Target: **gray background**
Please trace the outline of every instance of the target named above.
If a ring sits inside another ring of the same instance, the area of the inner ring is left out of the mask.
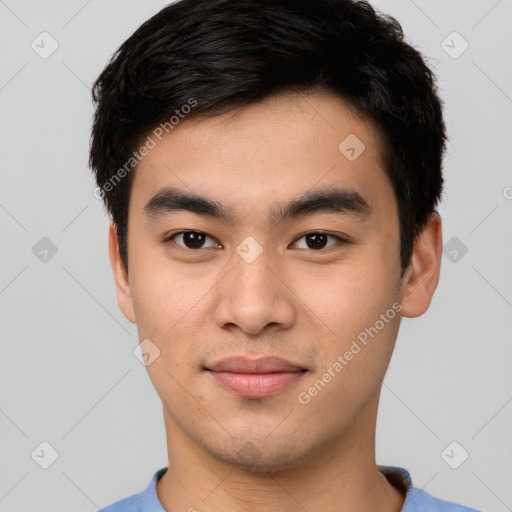
[[[92,111],[89,88],[117,47],[144,21],[166,3],[155,0],[52,1],[0,0],[0,143],[0,214],[2,249],[0,256],[0,511],[92,511],[144,488],[155,471],[168,464],[161,405],[143,366],[132,354],[138,341],[136,331],[118,310],[107,255],[107,220],[100,202],[93,197],[93,182],[87,168],[89,134]],[[511,332],[512,316],[511,235],[512,181],[511,170],[512,80],[512,0],[387,0],[373,2],[376,7],[399,18],[408,40],[427,56],[439,79],[450,140],[445,166],[446,190],[440,212],[444,220],[445,253],[440,283],[429,312],[417,319],[403,321],[396,350],[384,384],[377,433],[377,457],[379,464],[400,465],[410,470],[415,485],[441,497],[495,512],[512,510],[512,425]],[[43,59],[30,45],[46,30],[60,45],[52,55]],[[48,470],[39,466],[52,456],[44,440],[59,454]],[[470,456],[457,470],[447,465],[460,463],[464,449]],[[470,44],[467,50],[455,58],[464,45],[455,30]],[[443,451],[453,440],[458,443],[454,450]],[[53,255],[47,240],[46,236],[58,251]]]

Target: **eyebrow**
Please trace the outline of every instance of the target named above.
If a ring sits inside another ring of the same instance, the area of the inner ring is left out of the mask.
[[[318,213],[332,213],[350,215],[365,220],[371,213],[372,209],[365,199],[357,192],[353,190],[330,187],[323,189],[308,192],[298,198],[272,209],[269,217],[271,224],[278,224],[286,220],[302,217]],[[203,196],[171,187],[165,187],[158,191],[147,203],[144,208],[145,215],[150,220],[178,211],[188,211],[200,215],[218,219],[227,224],[234,224],[238,218],[233,211],[219,202]]]

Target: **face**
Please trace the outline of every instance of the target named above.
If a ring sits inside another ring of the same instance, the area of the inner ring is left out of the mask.
[[[128,319],[137,324],[139,337],[150,349],[149,375],[162,401],[168,435],[185,437],[198,451],[231,464],[263,470],[291,467],[325,449],[334,449],[365,430],[376,411],[379,393],[403,313],[414,317],[428,307],[428,300],[411,299],[411,288],[425,289],[413,268],[415,259],[401,282],[399,226],[396,200],[380,159],[381,149],[375,128],[352,115],[342,99],[326,93],[302,95],[281,95],[230,114],[209,118],[183,120],[153,148],[137,167],[131,190],[128,225],[128,272],[123,271],[115,235],[111,231],[111,255],[120,307]],[[220,367],[216,364],[234,356],[244,359],[246,366]],[[264,357],[282,358],[289,366],[275,366],[276,361],[262,361]],[[433,237],[431,247],[439,245]]]

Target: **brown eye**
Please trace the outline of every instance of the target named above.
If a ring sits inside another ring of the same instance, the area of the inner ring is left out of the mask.
[[[327,235],[319,233],[315,233],[317,234],[310,234],[305,236],[306,244],[309,248],[314,249],[321,249],[325,247],[327,243],[328,239]]]
[[[306,249],[319,250],[324,249],[330,247],[338,242],[343,241],[340,237],[331,234],[319,232],[313,232],[302,236],[294,244],[297,248],[302,249]],[[334,242],[327,245],[330,239],[334,239]],[[299,243],[300,240],[304,240],[305,242]]]
[[[217,245],[210,236],[204,233],[192,231],[182,231],[171,236],[168,240],[173,240],[179,245],[185,248],[194,250],[195,249],[200,249],[210,247],[216,247]],[[211,243],[208,245],[203,245],[209,240]]]

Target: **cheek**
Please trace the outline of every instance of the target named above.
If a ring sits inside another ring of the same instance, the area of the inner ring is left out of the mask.
[[[198,275],[193,269],[184,269],[167,259],[160,256],[154,257],[149,250],[147,255],[142,253],[132,260],[131,286],[138,329],[144,331],[144,336],[160,338],[171,335],[173,331],[179,330],[180,324],[189,322],[208,285],[203,276]]]
[[[163,270],[153,267],[153,271],[139,274],[134,295],[134,306],[137,318],[138,335],[140,340],[149,339],[157,347],[158,357],[146,368],[153,385],[164,403],[171,401],[178,407],[182,401],[183,389],[190,387],[192,379],[199,370],[197,357],[198,349],[204,341],[200,331],[204,328],[201,324],[205,317],[204,311],[201,311],[201,298],[204,294],[203,287],[191,285],[178,275],[171,275]]]
[[[150,261],[149,257],[138,261],[144,261],[144,265],[137,266],[135,260],[131,285],[139,339],[149,339],[160,349],[160,358],[147,368],[151,377],[155,376],[157,371],[165,373],[165,368],[174,374],[184,376],[191,371],[196,371],[198,349],[204,342],[204,325],[209,316],[205,308],[209,307],[205,295],[215,283],[215,276],[202,275],[192,268],[180,270],[168,260],[163,261],[157,258]]]
[[[372,247],[358,252],[339,263],[328,268],[317,268],[307,272],[301,272],[300,278],[296,276],[294,288],[305,306],[304,311],[312,316],[312,321],[325,324],[331,336],[344,340],[355,336],[366,327],[373,324],[395,301],[399,266],[395,264],[389,247],[372,245]]]

